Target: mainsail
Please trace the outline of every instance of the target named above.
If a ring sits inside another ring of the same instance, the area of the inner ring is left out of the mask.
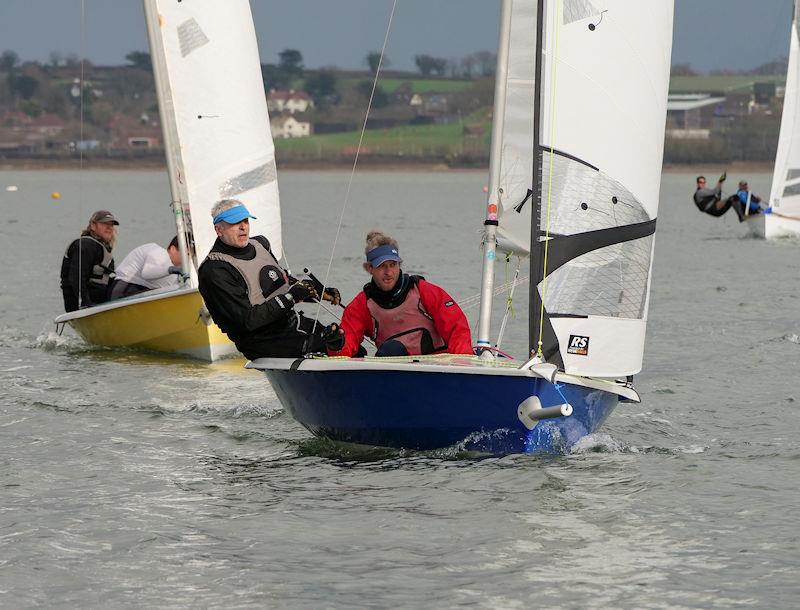
[[[775,212],[783,215],[800,216],[800,104],[798,100],[800,93],[800,36],[798,29],[798,8],[800,8],[800,0],[796,0],[790,35],[790,51],[779,139],[775,163],[770,198],[770,204]],[[766,222],[770,220],[767,215]]]
[[[193,0],[186,2],[171,0],[144,0],[146,12],[151,23],[149,30],[154,67],[160,86],[159,95],[168,147],[173,197],[187,213],[193,233],[197,260],[203,260],[216,238],[210,215],[211,207],[221,198],[240,198],[258,220],[251,221],[251,233],[267,236],[277,257],[282,255],[280,211],[274,152],[254,27],[249,0]]]
[[[567,372],[587,376],[620,377],[641,371],[661,171],[672,32],[672,0],[637,2],[621,0],[512,0],[513,24],[509,43],[508,80],[500,176],[503,195],[499,208],[498,247],[528,253],[534,235],[531,266],[535,289],[531,303],[531,346],[536,349],[541,336],[543,356]],[[539,324],[541,302],[545,305],[541,328]],[[533,156],[537,140],[539,156]]]

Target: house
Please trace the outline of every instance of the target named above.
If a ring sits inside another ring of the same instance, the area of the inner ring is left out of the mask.
[[[672,94],[668,96],[667,111],[667,122],[666,137],[678,139],[709,139],[711,130],[715,125],[715,118],[722,113],[726,97],[713,97],[708,94]]]
[[[60,134],[65,128],[65,122],[57,115],[49,113],[45,113],[31,120],[29,125],[29,129],[48,137],[54,137]]]
[[[279,116],[271,118],[270,122],[270,126],[273,138],[288,138],[305,137],[311,135],[311,123],[306,121],[299,121],[294,117],[290,115],[288,116]]]
[[[109,147],[119,149],[151,149],[161,147],[162,131],[158,121],[150,120],[147,115],[143,115],[137,119],[126,115],[115,114],[110,121],[108,127],[110,134]]]
[[[272,89],[267,96],[267,104],[269,112],[281,113],[286,112],[293,114],[297,112],[305,112],[309,109],[314,107],[313,99],[304,91],[286,90],[276,90]]]

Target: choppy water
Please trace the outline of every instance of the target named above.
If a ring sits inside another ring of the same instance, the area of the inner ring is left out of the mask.
[[[159,172],[18,172],[0,171],[0,246],[3,264],[0,308],[0,607],[218,607],[223,608],[475,607],[486,608],[795,608],[800,601],[798,519],[800,476],[800,242],[749,240],[733,218],[702,218],[688,199],[694,176],[664,175],[645,367],[637,382],[643,404],[620,406],[603,429],[568,456],[479,458],[446,451],[425,454],[336,446],[312,438],[284,413],[265,380],[236,361],[211,365],[147,355],[90,349],[72,335],[55,336],[50,319],[61,310],[57,265],[69,239],[94,209],[107,206],[122,220],[118,259],[138,243],[169,240],[166,178]],[[348,297],[367,279],[358,267],[363,233],[380,225],[399,237],[407,268],[424,274],[462,299],[477,292],[483,175],[479,173],[369,173],[358,176],[334,264],[334,279]],[[289,262],[324,272],[348,176],[340,172],[284,172],[282,180]],[[769,176],[747,176],[757,192],[767,191]],[[518,352],[524,342],[510,337],[505,346]],[[308,212],[290,205],[307,201]]]

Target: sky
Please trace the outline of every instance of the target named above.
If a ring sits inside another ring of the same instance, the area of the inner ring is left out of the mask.
[[[0,0],[0,50],[12,49],[24,60],[47,61],[54,50],[64,56],[73,54],[103,65],[124,64],[127,52],[147,49],[141,0]],[[300,49],[307,68],[334,66],[342,68],[364,68],[367,53],[381,48],[393,0],[251,0],[263,63],[277,63],[279,51],[288,48]],[[703,72],[715,69],[749,69],[788,54],[788,39],[793,0],[675,0],[673,64],[686,63]],[[499,18],[499,0],[398,0],[387,52],[392,68],[414,69],[414,55],[424,53],[443,58],[460,58],[480,50],[495,50]],[[593,0],[599,8],[605,0]],[[645,2],[654,0],[627,0]]]

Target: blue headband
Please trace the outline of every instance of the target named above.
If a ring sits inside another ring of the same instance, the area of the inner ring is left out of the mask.
[[[244,205],[239,205],[228,209],[220,213],[213,218],[213,224],[215,225],[221,222],[225,222],[229,224],[236,224],[248,218],[256,219],[256,217],[252,216],[248,210]]]
[[[374,267],[378,267],[383,263],[389,260],[400,262],[402,261],[399,255],[398,249],[390,245],[384,245],[377,247],[367,253],[366,257],[368,262]]]

